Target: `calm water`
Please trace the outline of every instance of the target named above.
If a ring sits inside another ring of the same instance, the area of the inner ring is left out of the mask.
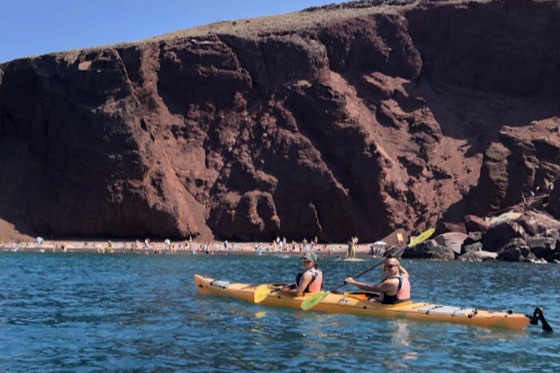
[[[266,307],[223,298],[199,295],[193,283],[193,274],[198,273],[220,279],[255,283],[290,281],[301,264],[293,258],[187,255],[136,255],[0,253],[0,372],[94,372],[117,371],[166,372],[356,372],[375,371],[433,372],[560,372],[560,297],[559,293],[560,265],[404,261],[413,278],[413,297],[417,300],[446,304],[530,313],[535,306],[542,306],[549,323],[558,331],[546,334],[533,325],[523,332],[403,320],[392,320],[325,314]],[[320,264],[325,272],[327,288],[338,286],[345,276],[358,273],[377,262],[347,262],[323,259]],[[370,280],[377,279],[382,274],[377,269],[361,278]]]

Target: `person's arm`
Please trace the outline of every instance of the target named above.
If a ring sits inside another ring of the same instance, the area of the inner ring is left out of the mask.
[[[312,275],[308,272],[304,273],[300,281],[299,285],[294,288],[290,289],[281,289],[279,292],[282,294],[294,297],[301,296],[304,294],[304,291],[310,283],[312,279]]]
[[[380,284],[375,284],[377,285],[357,281],[355,280],[351,277],[347,277],[345,280],[346,283],[352,285],[356,286],[362,290],[377,292],[383,292],[379,289],[381,289]]]
[[[395,289],[398,285],[398,281],[395,279],[390,279],[378,284],[370,284],[356,281],[351,277],[349,277],[344,280],[348,284],[356,286],[362,290],[375,292],[380,293],[385,293],[389,295],[395,295],[391,293],[396,293]]]
[[[406,269],[399,264],[399,272],[400,274],[408,279],[410,279],[409,273],[408,273]]]

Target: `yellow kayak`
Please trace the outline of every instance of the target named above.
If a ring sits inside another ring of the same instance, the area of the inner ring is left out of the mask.
[[[450,322],[478,326],[488,326],[522,330],[530,324],[536,325],[540,320],[544,331],[553,331],[545,319],[541,308],[537,308],[531,316],[510,311],[504,312],[498,312],[468,308],[409,301],[390,305],[385,305],[369,299],[372,293],[363,292],[329,293],[310,309],[314,311],[389,318],[409,318],[418,320]],[[309,294],[299,297],[290,297],[279,294],[276,290],[281,284],[271,284],[255,285],[244,283],[235,283],[228,281],[216,280],[195,274],[194,279],[198,291],[202,294],[230,297],[253,303],[255,302],[255,291],[267,290],[265,296],[258,304],[269,306],[285,307],[300,309],[304,301],[315,295]]]

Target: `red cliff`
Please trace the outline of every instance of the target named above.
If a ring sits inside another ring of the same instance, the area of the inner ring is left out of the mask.
[[[22,59],[0,64],[0,217],[25,234],[53,237],[215,237],[233,240],[266,240],[279,236],[297,240],[316,236],[323,241],[344,241],[355,235],[363,241],[379,239],[399,227],[417,231],[433,225],[462,226],[465,214],[488,214],[518,203],[531,194],[551,187],[560,170],[560,7],[557,1],[501,1],[364,1],[324,7],[273,17],[218,23],[134,43]],[[548,205],[549,212],[560,218],[558,197]]]

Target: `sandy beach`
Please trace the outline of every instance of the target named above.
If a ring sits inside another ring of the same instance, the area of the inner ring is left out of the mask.
[[[266,242],[248,242],[204,241],[191,238],[180,241],[162,240],[152,240],[148,238],[141,240],[84,239],[50,240],[39,237],[33,237],[21,233],[10,223],[0,218],[0,252],[23,252],[90,253],[111,254],[126,253],[141,254],[230,255],[256,255],[299,256],[303,251],[310,250],[315,252],[320,256],[330,256],[346,258],[348,249],[348,242],[336,243],[315,243],[310,241],[296,242],[278,238],[274,241]],[[355,258],[362,258],[371,257],[371,250],[375,247],[378,256],[383,253],[371,242],[359,242],[355,236],[357,243],[355,247]],[[401,228],[381,239],[390,246],[402,246],[408,236]]]
[[[313,244],[298,242],[290,242],[285,245],[272,242],[236,242],[230,243],[226,241],[199,242],[195,240],[175,241],[146,241],[87,240],[81,241],[71,240],[55,241],[38,239],[31,241],[15,240],[8,242],[0,242],[0,251],[21,252],[77,253],[122,254],[126,253],[133,254],[172,254],[195,255],[260,255],[283,256],[298,256],[305,251],[314,251],[320,256],[346,257],[348,247],[348,243],[330,244]],[[362,258],[371,257],[371,244],[357,244],[355,258]]]

